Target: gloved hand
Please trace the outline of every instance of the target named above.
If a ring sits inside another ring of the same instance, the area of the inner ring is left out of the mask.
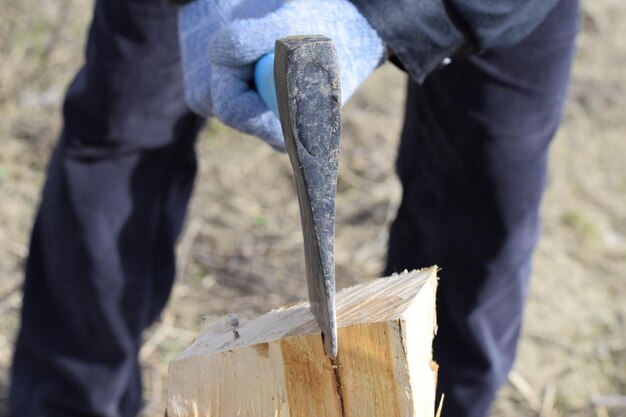
[[[196,113],[205,117],[212,116],[212,104],[210,87],[211,77],[211,64],[209,60],[207,48],[210,36],[215,32],[230,22],[236,19],[246,19],[260,17],[279,8],[283,4],[283,0],[195,0],[181,8],[178,13],[179,27],[179,35],[186,99],[189,106]]]
[[[352,3],[347,0],[294,0],[262,18],[234,21],[215,34],[209,41],[209,54],[212,64],[212,80],[214,115],[226,124],[240,131],[260,137],[277,150],[286,150],[279,121],[264,104],[253,86],[254,63],[262,56],[273,51],[276,39],[291,35],[324,35],[332,39],[337,50],[340,68],[342,104],[346,102],[366,77],[386,59],[386,48],[380,37]]]

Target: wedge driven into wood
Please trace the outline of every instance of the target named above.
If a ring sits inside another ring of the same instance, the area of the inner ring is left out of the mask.
[[[335,304],[335,271],[334,254],[335,232],[335,210],[338,164],[341,129],[341,108],[339,73],[337,54],[331,40],[322,36],[293,36],[277,40],[275,50],[274,79],[282,129],[295,177],[303,231],[307,280],[311,310],[321,329],[325,351],[334,360],[337,354],[337,330]]]

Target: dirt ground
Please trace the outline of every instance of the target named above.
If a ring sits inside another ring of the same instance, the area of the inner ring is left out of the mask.
[[[495,405],[493,416],[573,416],[626,417],[626,406],[611,407],[604,396],[626,396],[626,117],[626,38],[621,31],[626,23],[626,3],[621,0],[589,0],[584,3],[583,27],[565,121],[551,150],[550,180],[543,208],[544,234],[537,252],[522,341],[514,372]],[[200,171],[186,228],[179,246],[179,274],[173,295],[161,321],[148,330],[142,353],[147,417],[163,416],[168,361],[187,345],[208,320],[231,313],[253,316],[305,297],[302,245],[297,204],[287,159],[256,140],[238,134],[216,123],[208,127],[199,143]],[[66,85],[80,65],[85,32],[92,3],[75,0],[0,0],[0,137],[0,355],[0,416],[6,416],[5,402],[12,346],[19,321],[20,289],[29,233],[48,159],[60,126],[60,105]],[[344,287],[379,276],[385,252],[388,223],[393,219],[401,192],[392,168],[400,129],[406,75],[388,65],[377,72],[344,110],[344,134],[339,183],[337,231],[337,286]]]

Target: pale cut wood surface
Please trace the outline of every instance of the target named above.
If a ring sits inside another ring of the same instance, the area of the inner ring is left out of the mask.
[[[436,366],[432,361],[432,339],[436,329],[435,314],[436,266],[377,280],[340,291],[337,295],[337,305],[339,352],[336,363],[332,363],[324,352],[319,329],[306,302],[270,312],[251,321],[234,326],[231,319],[209,327],[183,352],[171,362],[168,398],[168,417],[266,417],[430,417],[434,416]]]

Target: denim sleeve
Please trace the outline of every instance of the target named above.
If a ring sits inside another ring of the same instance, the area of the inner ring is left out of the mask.
[[[558,0],[418,0],[349,0],[361,11],[394,53],[395,57],[407,71],[415,81],[420,82],[446,58],[466,53],[475,52],[512,45],[520,41],[541,23],[558,2]]]

